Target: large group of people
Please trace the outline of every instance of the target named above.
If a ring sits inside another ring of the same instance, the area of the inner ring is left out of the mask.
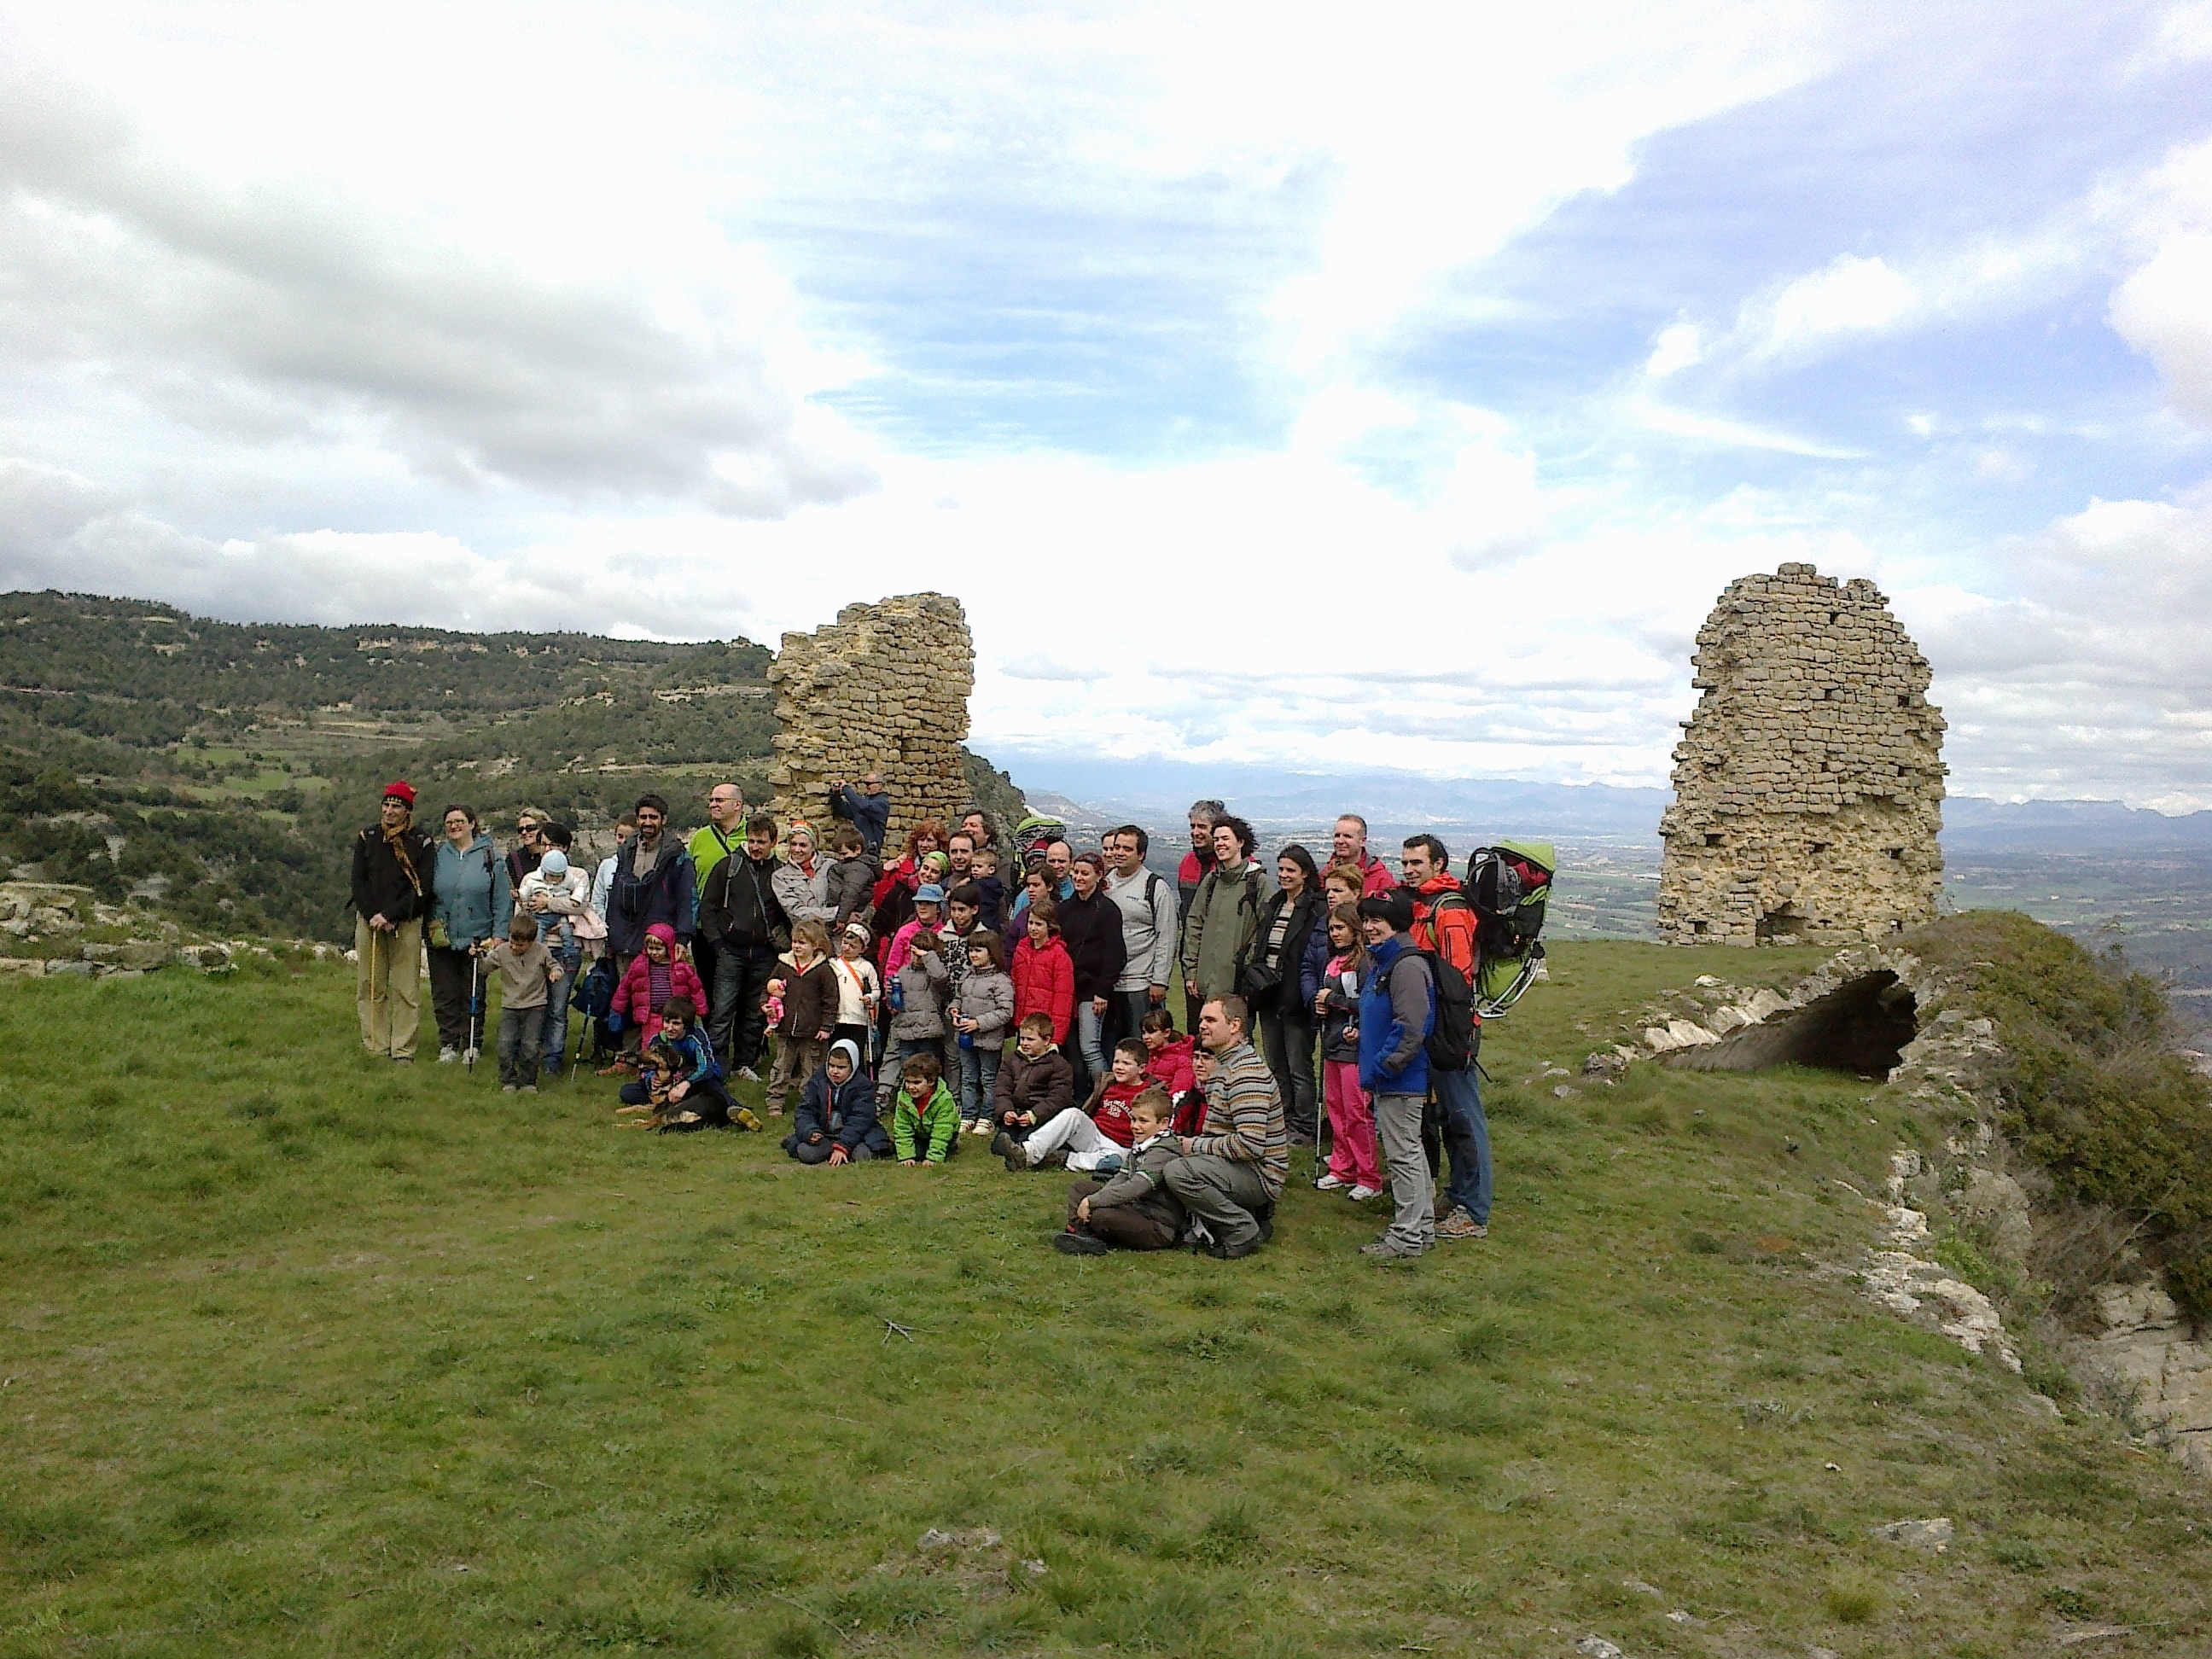
[[[526,810],[505,855],[468,805],[445,806],[435,838],[416,825],[416,792],[395,781],[355,846],[352,878],[360,1033],[369,1053],[410,1064],[418,1042],[418,988],[427,963],[440,1064],[477,1062],[494,981],[499,1086],[521,1094],[576,1070],[617,1079],[623,1121],[665,1131],[771,1127],[800,1163],[941,1164],[976,1137],[1013,1173],[1063,1167],[1078,1174],[1056,1245],[1072,1255],[1194,1244],[1228,1259],[1251,1254],[1269,1238],[1294,1144],[1314,1147],[1316,1187],[1363,1206],[1387,1198],[1390,1220],[1366,1252],[1395,1260],[1487,1233],[1493,1185],[1471,993],[1482,967],[1476,915],[1435,836],[1407,838],[1395,872],[1369,849],[1366,820],[1346,813],[1322,855],[1291,843],[1264,861],[1252,825],[1210,799],[1189,809],[1189,847],[1173,880],[1151,869],[1147,832],[1124,823],[1082,848],[1049,821],[1009,828],[984,810],[912,823],[895,845],[884,779],[874,774],[830,787],[823,829],[750,810],[735,782],[710,789],[701,829],[680,837],[666,799],[648,793],[617,822],[613,852],[587,868],[569,826]],[[738,1097],[738,1082],[761,1085],[758,1112]]]

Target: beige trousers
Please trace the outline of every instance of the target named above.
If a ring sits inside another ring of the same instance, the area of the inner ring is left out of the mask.
[[[371,1054],[398,1060],[413,1058],[419,1020],[419,983],[422,972],[422,922],[418,920],[401,923],[391,934],[373,931],[365,919],[356,917],[357,1005],[363,1046]]]

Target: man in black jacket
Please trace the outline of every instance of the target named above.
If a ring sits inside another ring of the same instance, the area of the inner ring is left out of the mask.
[[[763,1003],[767,982],[776,975],[779,938],[788,939],[790,920],[772,890],[777,863],[775,820],[763,814],[747,819],[744,846],[714,866],[701,899],[698,932],[713,947],[715,963],[709,1035],[718,1054],[730,1055],[734,1075],[756,1081],[767,1030]]]
[[[647,928],[657,921],[670,925],[680,945],[688,945],[694,933],[698,895],[693,862],[681,839],[667,831],[668,805],[659,794],[647,794],[639,799],[635,810],[637,830],[629,843],[619,848],[607,899],[608,946],[622,969],[643,949]]]
[[[356,911],[357,1006],[363,1044],[370,1054],[411,1064],[419,1021],[419,981],[422,969],[422,919],[432,909],[435,851],[429,837],[412,823],[416,793],[404,781],[396,781],[383,793],[379,822],[361,830],[354,848],[351,878],[352,902]]]

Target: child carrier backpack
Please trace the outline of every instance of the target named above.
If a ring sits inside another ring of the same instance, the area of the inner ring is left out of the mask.
[[[576,987],[573,1006],[579,1015],[587,1022],[592,1038],[594,1060],[602,1060],[613,1053],[617,1046],[611,1039],[605,1024],[618,985],[612,957],[603,956],[582,975]]]
[[[1494,846],[1475,848],[1469,855],[1464,890],[1477,916],[1477,945],[1480,954],[1479,1011],[1485,1019],[1504,1014],[1540,974],[1545,951],[1540,938],[1558,865],[1553,844],[1536,842],[1502,842]]]

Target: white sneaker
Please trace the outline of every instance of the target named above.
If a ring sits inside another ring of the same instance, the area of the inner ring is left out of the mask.
[[[1352,1184],[1329,1172],[1323,1174],[1315,1183],[1316,1189],[1324,1191],[1334,1191],[1346,1188]]]
[[[480,1050],[471,1048],[462,1051],[461,1059],[471,1066],[480,1057]]]
[[[1349,1200],[1354,1202],[1365,1202],[1381,1195],[1384,1189],[1359,1185],[1351,1187],[1346,1195]]]
[[[453,1063],[459,1057],[459,1051],[455,1047],[449,1045],[441,1047],[436,1063],[442,1064]]]
[[[737,1077],[744,1080],[754,1083],[759,1083],[761,1079],[757,1072],[751,1066],[742,1066],[738,1069]]]

